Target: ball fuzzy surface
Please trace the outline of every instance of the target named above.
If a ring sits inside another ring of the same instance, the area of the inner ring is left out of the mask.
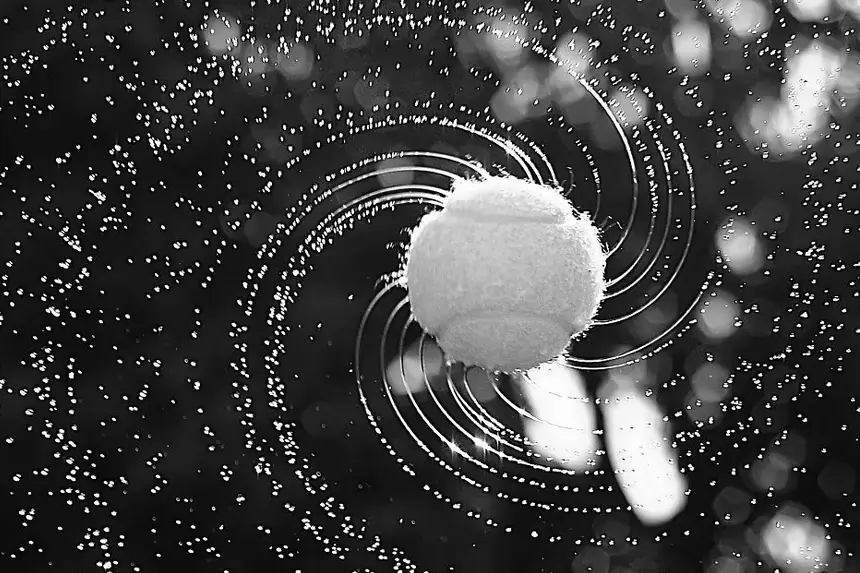
[[[590,327],[605,292],[605,257],[597,228],[587,216],[575,214],[571,204],[554,188],[508,176],[497,176],[480,179],[456,179],[441,211],[426,215],[412,233],[406,264],[407,291],[413,315],[425,331],[434,336],[449,359],[492,370],[509,371],[529,369],[561,355],[570,339]]]

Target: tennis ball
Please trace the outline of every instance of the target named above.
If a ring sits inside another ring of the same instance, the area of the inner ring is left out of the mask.
[[[570,339],[586,330],[591,324],[605,291],[604,273],[606,260],[596,228],[588,217],[575,214],[569,202],[556,189],[513,177],[497,176],[480,179],[456,179],[441,211],[426,215],[412,233],[406,261],[406,280],[408,296],[414,317],[426,332],[433,335],[449,359],[492,370],[509,371],[528,369],[561,355]]]

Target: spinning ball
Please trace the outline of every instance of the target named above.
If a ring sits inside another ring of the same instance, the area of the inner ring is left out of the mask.
[[[449,359],[492,370],[509,371],[531,368],[561,355],[570,339],[590,327],[604,293],[605,257],[596,227],[588,217],[575,214],[570,203],[554,188],[511,177],[490,177],[483,179],[456,179],[442,210],[426,215],[413,231],[406,264],[407,289],[413,315],[425,331],[434,336]]]

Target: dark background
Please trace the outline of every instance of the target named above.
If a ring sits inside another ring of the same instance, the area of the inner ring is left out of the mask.
[[[829,137],[796,156],[761,158],[730,125],[755,86],[779,90],[781,48],[793,34],[818,35],[857,55],[857,18],[843,12],[829,23],[797,22],[778,1],[770,34],[740,50],[743,63],[728,82],[716,61],[707,75],[691,80],[710,95],[700,111],[681,105],[679,87],[688,85],[662,49],[672,22],[654,2],[528,6],[549,28],[546,38],[583,23],[624,75],[637,74],[676,119],[697,173],[701,221],[692,268],[704,271],[713,265],[712,235],[726,217],[778,213],[781,224],[758,220],[770,254],[763,270],[750,278],[725,274],[721,287],[735,293],[749,319],[736,337],[711,345],[690,334],[666,351],[677,372],[691,353],[712,352],[733,366],[742,406],[690,456],[690,501],[681,516],[662,527],[647,528],[624,509],[608,517],[587,507],[626,507],[619,489],[600,487],[569,502],[583,510],[563,515],[503,504],[410,455],[436,490],[502,524],[493,528],[440,501],[402,474],[369,425],[354,393],[354,331],[374,281],[397,265],[397,254],[379,249],[380,238],[414,223],[418,210],[359,227],[356,241],[317,261],[288,323],[311,331],[326,318],[317,343],[287,353],[276,370],[289,391],[271,408],[264,363],[267,303],[247,317],[236,302],[256,290],[248,272],[261,266],[256,247],[327,172],[393,146],[387,133],[346,140],[288,170],[266,169],[259,125],[301,125],[301,136],[280,140],[309,149],[344,125],[344,109],[362,120],[373,113],[329,94],[345,71],[400,64],[411,73],[392,74],[391,97],[405,103],[430,96],[483,109],[493,95],[452,54],[456,33],[442,22],[471,13],[475,6],[330,3],[142,2],[31,3],[7,0],[0,6],[2,62],[0,109],[0,317],[0,571],[97,571],[111,561],[110,571],[413,571],[772,571],[755,549],[755,528],[785,502],[804,505],[842,548],[839,571],[858,571],[857,457],[860,435],[857,395],[858,275],[857,238],[860,213],[856,117],[843,114]],[[302,80],[241,75],[190,36],[215,9],[235,15],[259,37],[301,35],[316,55],[314,73]],[[755,461],[784,442],[803,444],[783,488],[758,491],[749,476]],[[720,523],[714,500],[730,485],[752,498],[744,522]],[[353,34],[352,21],[370,37],[347,51],[319,29]],[[635,51],[627,26],[648,29],[659,42],[653,50]],[[284,443],[272,423],[295,424],[301,444]],[[407,13],[431,23],[411,33],[396,22]],[[710,562],[735,551],[737,569],[708,569]],[[301,101],[337,126],[312,123]],[[337,498],[327,518],[325,482]],[[205,93],[176,88],[185,77]],[[581,475],[571,482],[587,490],[592,478]],[[714,44],[731,41],[715,27]],[[259,296],[272,295],[268,277]],[[403,136],[402,149],[420,145]],[[619,25],[605,25],[607,9]],[[664,396],[666,409],[683,409]],[[727,174],[724,158],[739,169]],[[280,254],[294,247],[286,238]]]

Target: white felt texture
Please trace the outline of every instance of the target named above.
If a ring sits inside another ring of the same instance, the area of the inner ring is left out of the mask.
[[[575,215],[570,204],[556,189],[509,177],[493,177],[481,180],[457,180],[443,210],[425,216],[413,232],[406,265],[408,295],[414,317],[427,332],[434,335],[449,359],[494,370],[510,371],[530,368],[560,355],[571,338],[591,325],[604,293],[605,257],[596,227],[587,217]]]

